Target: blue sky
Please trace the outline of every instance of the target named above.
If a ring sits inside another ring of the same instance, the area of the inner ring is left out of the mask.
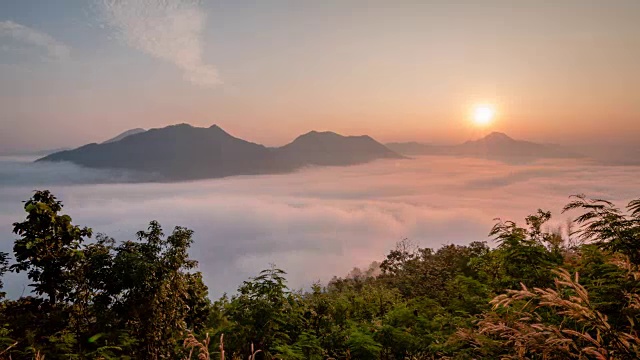
[[[71,146],[103,140],[132,127],[151,128],[185,121],[202,127],[217,123],[237,136],[274,146],[312,129],[371,135],[383,141],[411,140],[444,142],[465,140],[486,131],[501,130],[522,138],[560,142],[585,142],[598,136],[617,141],[633,141],[631,134],[640,131],[640,71],[640,2],[632,0],[500,1],[347,1],[127,1],[109,0],[27,1],[9,0],[0,2],[0,152]],[[478,103],[494,103],[499,116],[492,129],[476,129],[468,122],[468,109]]]

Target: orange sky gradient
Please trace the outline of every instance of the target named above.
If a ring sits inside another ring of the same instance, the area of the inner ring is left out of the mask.
[[[246,7],[231,1],[208,2],[186,9],[149,6],[134,10],[149,13],[143,18],[127,17],[128,7],[100,9],[51,4],[37,13],[26,4],[2,4],[0,12],[0,50],[0,153],[71,146],[104,140],[128,129],[158,127],[185,122],[197,126],[219,125],[236,136],[267,145],[281,145],[310,130],[328,130],[351,135],[368,134],[381,141],[460,142],[499,130],[516,138],[567,144],[634,142],[640,132],[640,2],[633,0],[614,1],[576,0],[549,3],[497,0],[452,2],[372,1],[304,3],[283,0]],[[478,103],[494,104],[497,114],[494,124],[483,129],[472,125],[468,110]],[[166,32],[152,33],[168,18],[186,24]],[[41,41],[31,41],[35,32]]]

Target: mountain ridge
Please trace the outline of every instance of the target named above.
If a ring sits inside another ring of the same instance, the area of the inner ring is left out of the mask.
[[[136,128],[128,130],[127,130],[115,136],[114,137],[102,142],[102,144],[110,143],[119,141],[129,136],[131,136],[140,133],[145,132],[146,130],[142,128]]]
[[[502,132],[493,132],[483,137],[454,145],[434,145],[415,142],[403,142],[389,143],[385,144],[389,149],[406,156],[430,155],[473,157],[485,158],[509,162],[530,161],[538,159],[551,158],[580,158],[584,156],[573,152],[558,145],[548,144],[541,144],[523,140],[517,140]]]
[[[400,159],[404,157],[390,150],[369,136],[344,136],[336,133],[312,131],[299,136],[290,143],[278,148],[271,148],[233,136],[215,124],[207,128],[182,123],[128,135],[114,142],[88,144],[75,149],[55,153],[36,160],[52,162],[68,161],[84,167],[99,168],[127,169],[156,174],[166,180],[187,180],[223,177],[237,175],[251,175],[290,172],[305,166],[344,166],[364,163],[379,159]]]

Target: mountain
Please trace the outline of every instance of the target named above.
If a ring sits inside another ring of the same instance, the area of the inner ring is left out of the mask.
[[[103,142],[102,144],[110,143],[119,141],[131,135],[133,135],[144,132],[147,130],[140,128],[134,128],[136,129],[131,129],[124,132],[110,139]]]
[[[368,162],[373,160],[385,158],[401,158],[403,157],[392,151],[369,136],[365,135],[361,136],[344,136],[331,132],[322,132],[312,131],[298,137],[292,142],[275,150],[279,157],[286,160],[290,163],[302,165],[348,165]]]
[[[504,133],[494,132],[480,139],[468,141],[458,145],[440,146],[417,143],[413,142],[407,143],[391,143],[387,145],[390,149],[407,156],[418,155],[436,155],[455,156],[476,157],[500,160],[505,161],[525,161],[546,158],[576,158],[582,156],[557,145],[547,144],[540,144],[527,141],[513,139]]]
[[[640,144],[620,142],[620,143],[603,143],[584,145],[575,147],[575,150],[602,164],[611,165],[627,165],[636,166],[640,165]]]
[[[481,139],[473,141],[468,141],[455,147],[454,154],[459,155],[467,155],[494,158],[558,158],[570,158],[579,157],[578,155],[567,150],[557,145],[545,144],[541,144],[520,140],[516,140],[503,133],[494,132]]]
[[[351,165],[383,158],[403,158],[368,136],[347,137],[332,133],[311,132],[299,137],[291,143],[279,148],[270,148],[234,137],[215,125],[208,128],[200,128],[185,124],[180,124],[129,135],[117,141],[98,144],[89,144],[73,150],[58,152],[37,160],[53,162],[66,161],[90,168],[103,168],[126,169],[156,174],[166,180],[182,180],[223,177],[235,175],[272,174],[292,171],[306,165]]]
[[[206,128],[196,128],[184,123],[159,129],[153,129],[126,137],[118,141],[100,144],[89,144],[74,150],[59,152],[36,161],[67,161],[90,168],[107,168],[128,169],[158,174],[169,180],[193,179],[234,175],[262,173],[269,169],[269,164],[272,160],[270,150],[263,146],[233,137],[217,126]]]

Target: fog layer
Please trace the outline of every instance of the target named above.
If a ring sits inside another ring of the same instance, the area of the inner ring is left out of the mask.
[[[146,228],[150,220],[159,220],[167,233],[176,225],[186,226],[196,231],[191,254],[198,262],[213,296],[234,291],[241,282],[272,263],[287,271],[291,287],[304,287],[317,280],[327,281],[334,275],[344,275],[355,266],[366,267],[371,261],[379,260],[403,238],[409,238],[422,246],[437,247],[448,243],[463,244],[478,240],[488,240],[487,235],[496,217],[518,220],[540,208],[553,211],[556,221],[564,223],[570,214],[561,215],[560,211],[570,195],[580,193],[615,201],[622,205],[632,198],[640,196],[640,166],[601,166],[582,160],[553,160],[524,165],[512,165],[484,160],[443,157],[423,157],[411,160],[382,160],[361,166],[309,168],[287,175],[252,176],[167,184],[154,183],[130,184],[112,182],[127,180],[127,175],[92,171],[66,164],[41,165],[24,162],[19,159],[0,159],[0,251],[11,251],[14,238],[11,223],[24,219],[21,201],[28,199],[34,189],[49,189],[65,203],[64,211],[72,216],[75,224],[89,226],[118,240],[132,239],[136,231]],[[19,296],[24,290],[24,278],[11,275],[5,282],[10,296]]]

